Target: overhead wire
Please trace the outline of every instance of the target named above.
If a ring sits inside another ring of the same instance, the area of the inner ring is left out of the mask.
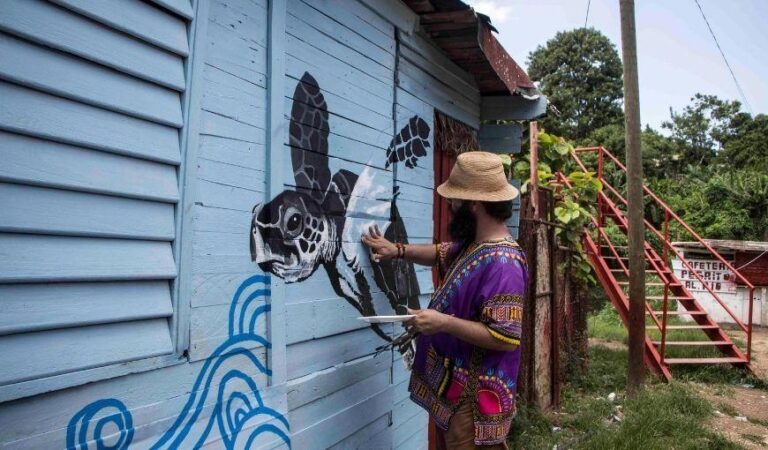
[[[694,0],[698,8],[717,47],[733,79],[740,96],[741,96],[743,103],[752,115],[753,111],[741,86],[714,32],[704,12],[699,0]]]
[[[585,18],[584,24],[584,28],[586,28],[587,27],[590,9],[591,4],[591,0],[588,0]]]

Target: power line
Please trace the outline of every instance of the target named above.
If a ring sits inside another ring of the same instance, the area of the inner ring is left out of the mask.
[[[698,0],[694,0],[699,10],[718,49],[733,79],[735,84],[744,104],[747,108],[752,115],[753,111],[739,82],[719,43],[709,22]]]
[[[588,0],[588,1],[585,18],[584,27],[585,29],[587,26],[591,4],[591,0]]]

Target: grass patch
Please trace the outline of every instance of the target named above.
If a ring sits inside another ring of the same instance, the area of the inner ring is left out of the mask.
[[[764,444],[765,442],[763,437],[752,434],[746,433],[742,433],[741,435],[744,439],[754,443],[757,444]]]
[[[768,388],[765,382],[730,366],[683,366],[674,368],[675,381],[668,385],[649,374],[647,388],[632,400],[626,400],[625,393],[628,355],[626,349],[613,349],[597,344],[589,349],[589,369],[585,375],[568,382],[562,393],[562,406],[559,412],[544,414],[521,405],[509,441],[510,449],[579,449],[587,450],[620,449],[666,450],[670,448],[726,450],[743,448],[711,430],[707,424],[715,408],[684,382],[692,381],[716,384],[714,390],[722,396],[729,396],[735,385],[750,384],[757,388]],[[610,303],[588,318],[589,337],[606,341],[627,343],[627,332],[619,316]],[[709,353],[713,348],[671,348],[669,355],[678,357],[715,356]],[[709,338],[699,331],[684,330],[670,338],[676,340],[700,340]],[[723,403],[716,406],[724,413],[732,416],[739,415],[733,407]],[[669,317],[669,324],[678,323],[678,317]],[[607,400],[610,393],[617,394],[613,402]]]
[[[744,385],[749,385],[754,388],[768,391],[768,381],[756,377],[730,365],[700,365],[696,366],[685,366],[675,367],[673,371],[673,376],[680,381],[698,382],[702,383],[715,384],[735,385],[739,386]]]
[[[625,420],[615,427],[606,427],[599,430],[589,439],[579,444],[575,448],[587,450],[624,449],[628,450],[641,448],[645,450],[669,449],[672,442],[677,449],[737,449],[741,447],[722,436],[710,431],[706,425],[706,421],[712,413],[712,408],[706,401],[699,397],[688,387],[680,383],[671,383],[667,385],[657,385],[644,391],[625,405],[626,415]]]
[[[726,384],[749,384],[759,389],[768,390],[768,382],[750,375],[739,369],[729,365],[703,365],[689,366],[676,366],[672,368],[674,377],[685,381]],[[620,317],[611,304],[607,302],[600,311],[588,317],[588,329],[589,337],[613,342],[628,343],[627,331]],[[712,346],[667,346],[665,352],[667,358],[714,358],[724,356],[721,352]],[[667,341],[701,341],[709,339],[701,330],[668,330]],[[647,336],[652,340],[661,341],[661,333],[657,330],[647,330]],[[669,316],[668,325],[687,324],[677,317]],[[731,338],[737,346],[744,349],[744,341],[739,337]],[[652,319],[648,316],[647,325],[653,325]],[[729,334],[739,334],[732,330]]]
[[[710,449],[725,450],[742,448],[723,437],[709,430],[706,422],[713,412],[713,407],[690,388],[679,382],[668,384],[657,383],[650,377],[648,387],[634,399],[626,402],[624,393],[627,369],[627,350],[614,350],[598,345],[590,348],[589,370],[586,375],[567,384],[562,393],[563,404],[559,412],[545,415],[524,407],[520,408],[509,441],[510,449],[552,449],[556,444],[558,449],[638,449],[649,450],[674,448],[679,449]],[[617,394],[613,403],[607,397],[611,393]]]
[[[727,403],[722,402],[718,404],[718,409],[719,411],[732,417],[738,416],[739,414],[738,412],[734,407]]]
[[[536,409],[520,405],[511,431],[508,440],[509,448],[516,449],[551,449],[558,442],[559,438],[553,430],[554,425],[551,419]]]
[[[620,317],[611,304],[607,303],[597,314],[591,315],[588,319],[588,331],[589,337],[618,342],[627,343],[628,335],[625,327]]]

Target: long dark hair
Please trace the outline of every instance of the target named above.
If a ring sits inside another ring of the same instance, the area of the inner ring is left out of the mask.
[[[477,229],[477,220],[470,210],[470,201],[463,201],[460,207],[452,213],[452,217],[448,228],[449,234],[452,240],[459,243],[459,254],[463,253],[470,244],[474,241]],[[511,201],[500,201],[498,202],[480,202],[487,214],[499,221],[504,222],[512,216],[513,209],[513,205]]]

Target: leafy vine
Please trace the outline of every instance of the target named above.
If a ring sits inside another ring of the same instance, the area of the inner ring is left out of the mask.
[[[597,197],[602,188],[602,184],[593,172],[585,172],[581,170],[573,170],[571,154],[573,146],[561,137],[542,132],[538,136],[538,185],[544,188],[551,189],[554,195],[554,216],[556,223],[555,233],[560,245],[570,250],[567,262],[570,266],[572,278],[586,285],[596,284],[593,271],[582,243],[582,237],[596,212]],[[511,178],[524,180],[520,192],[527,192],[530,185],[530,153],[526,152],[501,156]],[[556,176],[557,172],[568,173],[566,177],[570,186],[558,181]]]

